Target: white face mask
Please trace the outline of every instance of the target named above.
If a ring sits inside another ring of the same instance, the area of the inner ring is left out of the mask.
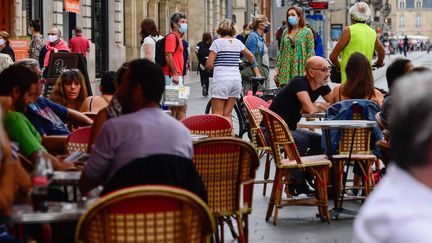
[[[52,43],[58,40],[58,36],[56,35],[48,35],[48,40],[51,44]]]
[[[3,39],[0,39],[0,46],[5,44],[7,42]]]

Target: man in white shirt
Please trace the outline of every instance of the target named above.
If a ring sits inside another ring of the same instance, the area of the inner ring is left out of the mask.
[[[386,242],[396,243],[409,242],[424,243],[432,241],[432,134],[432,99],[429,94],[432,89],[432,73],[415,74],[405,77],[397,83],[392,96],[396,98],[389,114],[393,121],[390,126],[391,136],[391,150],[394,162],[389,167],[386,174],[375,190],[366,201],[354,223],[354,237],[353,242],[371,243]]]

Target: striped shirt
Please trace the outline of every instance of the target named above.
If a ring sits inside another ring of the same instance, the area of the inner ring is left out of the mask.
[[[245,45],[237,39],[233,38],[219,38],[214,41],[210,47],[210,51],[214,51],[216,54],[216,58],[214,64],[214,78],[231,76],[240,77],[239,65],[240,57],[240,53],[245,49]]]

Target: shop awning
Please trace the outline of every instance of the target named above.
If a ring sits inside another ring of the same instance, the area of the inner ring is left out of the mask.
[[[78,0],[64,0],[64,7],[65,11],[71,12],[79,14],[80,12],[80,1]]]

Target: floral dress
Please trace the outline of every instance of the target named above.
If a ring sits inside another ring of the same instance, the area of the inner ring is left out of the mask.
[[[33,36],[29,46],[29,58],[36,59],[34,60],[39,60],[39,55],[42,48],[44,44],[43,41],[43,36],[41,35],[35,35],[37,36]]]
[[[312,32],[309,28],[305,27],[300,29],[293,38],[293,40],[288,36],[287,31],[284,31],[283,37],[282,37],[280,50],[277,59],[278,77],[281,85],[286,85],[292,78],[296,76],[300,76],[304,75],[306,63],[307,59],[315,55],[314,48],[314,36]]]

